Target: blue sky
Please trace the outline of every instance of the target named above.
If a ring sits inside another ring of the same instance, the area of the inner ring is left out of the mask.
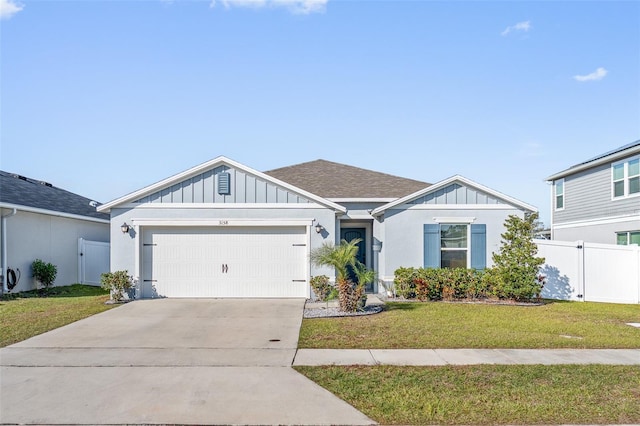
[[[592,1],[484,2],[289,0],[165,1],[32,1],[0,0],[0,165],[3,170],[44,180],[103,203],[223,154],[260,172],[320,158],[434,183],[457,173],[538,207],[545,222],[549,223],[549,187],[543,180],[550,174],[640,138],[640,2]]]

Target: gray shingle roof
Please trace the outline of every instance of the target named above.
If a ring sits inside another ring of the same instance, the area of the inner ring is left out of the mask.
[[[430,186],[428,183],[346,165],[320,159],[313,161],[294,165],[264,172],[265,174],[327,199],[354,198],[364,199],[381,198],[399,198]]]
[[[0,171],[0,202],[10,204],[42,209],[94,218],[109,220],[109,214],[98,213],[94,207],[89,204],[92,200],[56,187],[48,183],[3,171]]]

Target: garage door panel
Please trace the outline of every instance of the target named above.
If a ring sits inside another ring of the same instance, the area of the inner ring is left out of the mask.
[[[168,228],[148,230],[144,240],[152,242],[151,251],[142,262],[147,269],[144,274],[148,279],[143,291],[143,297],[307,297],[307,280],[308,249],[306,245],[306,227],[290,228],[248,228],[200,228],[174,229]]]

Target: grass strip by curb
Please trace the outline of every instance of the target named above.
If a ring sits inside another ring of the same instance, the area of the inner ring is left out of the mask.
[[[296,370],[330,391],[381,424],[471,424],[478,425],[503,424],[640,424],[640,366],[571,365],[543,365],[509,366],[482,365],[475,366],[413,367],[383,366],[349,366],[295,367]]]

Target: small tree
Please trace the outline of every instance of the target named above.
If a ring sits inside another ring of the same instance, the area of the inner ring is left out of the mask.
[[[499,252],[492,255],[494,266],[491,276],[495,279],[494,286],[494,294],[501,298],[512,298],[518,300],[527,300],[540,295],[542,285],[538,279],[539,268],[545,262],[545,258],[537,257],[537,245],[531,240],[538,218],[538,213],[526,214],[524,220],[515,215],[509,215],[505,222],[506,232],[502,234],[501,247]]]
[[[124,293],[133,287],[133,277],[129,275],[127,270],[122,270],[111,273],[111,272],[101,274],[101,287],[110,291],[111,298],[116,301],[120,301],[124,300]]]
[[[35,259],[31,265],[32,269],[32,276],[44,287],[44,291],[48,293],[50,288],[54,282],[56,278],[57,274],[57,267],[51,263],[47,263],[39,259]]]
[[[349,267],[356,268],[356,255],[358,251],[358,244],[362,239],[354,239],[349,242],[343,239],[340,245],[335,246],[329,242],[311,251],[311,261],[318,266],[331,266],[335,268],[336,272],[336,282],[339,295],[339,309],[346,312],[352,312],[356,311],[358,301],[364,292],[364,285],[359,285],[352,282],[349,278]]]

